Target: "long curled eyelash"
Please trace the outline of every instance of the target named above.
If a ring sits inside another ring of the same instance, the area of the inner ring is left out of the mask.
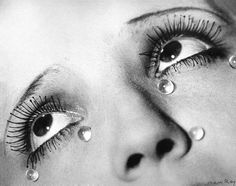
[[[39,96],[38,100],[34,97],[31,98],[28,103],[24,102],[15,107],[11,114],[11,118],[8,120],[8,124],[7,139],[6,143],[10,145],[10,150],[19,152],[23,154],[29,154],[27,161],[27,168],[30,163],[33,168],[38,161],[40,161],[40,157],[44,157],[46,149],[50,151],[54,148],[55,150],[60,145],[59,142],[62,141],[62,138],[67,139],[68,133],[71,133],[71,129],[74,125],[70,125],[70,127],[61,130],[56,134],[49,140],[48,140],[34,151],[33,150],[31,144],[31,129],[33,121],[39,116],[46,113],[59,112],[66,112],[61,103],[59,98],[49,97],[51,98],[43,97]]]
[[[139,55],[143,55],[149,57],[149,62],[147,66],[147,71],[150,72],[156,71],[158,69],[159,61],[160,54],[164,45],[169,41],[175,38],[184,36],[187,37],[194,37],[198,39],[216,47],[222,47],[223,43],[219,36],[222,31],[221,26],[216,24],[216,22],[210,22],[209,20],[205,20],[201,19],[197,20],[193,17],[191,15],[187,16],[183,15],[180,16],[174,15],[174,18],[171,22],[169,16],[164,21],[164,28],[157,26],[153,27],[153,35],[147,33],[148,40],[151,45],[151,49],[147,51],[140,53]]]

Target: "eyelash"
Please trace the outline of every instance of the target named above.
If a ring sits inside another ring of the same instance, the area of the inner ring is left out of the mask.
[[[73,127],[76,125],[71,124],[61,130],[51,138],[38,147],[34,152],[31,144],[31,132],[32,124],[36,118],[43,114],[56,112],[65,113],[66,111],[62,105],[59,98],[55,99],[51,96],[49,99],[45,96],[43,100],[40,95],[38,101],[36,98],[32,97],[28,103],[24,102],[17,106],[16,107],[11,114],[12,117],[8,120],[8,130],[7,137],[8,141],[6,143],[10,145],[11,150],[14,151],[19,152],[23,154],[29,154],[27,160],[27,167],[32,166],[30,167],[35,168],[36,164],[42,160],[40,159],[44,157],[47,151],[51,152],[54,147],[55,151],[60,145],[61,140],[68,140],[68,136],[71,136],[73,132]],[[14,118],[21,121],[14,122]],[[19,116],[15,114],[19,114]]]
[[[149,50],[145,52],[140,53],[141,56],[146,56],[150,59],[146,67],[147,73],[150,77],[156,77],[161,78],[166,75],[168,76],[172,71],[179,72],[182,65],[195,67],[196,66],[201,66],[207,64],[211,62],[217,58],[226,58],[228,51],[224,46],[223,42],[219,37],[222,30],[220,25],[219,27],[215,22],[210,23],[210,21],[201,19],[197,20],[190,16],[182,16],[184,15],[178,16],[174,15],[174,20],[171,22],[168,16],[164,23],[164,29],[158,26],[154,27],[153,26],[154,36],[147,34],[148,39],[149,43]],[[158,75],[157,71],[159,66],[159,59],[161,52],[163,46],[169,41],[174,38],[183,37],[181,36],[188,37],[194,37],[213,46],[207,50],[191,56],[187,58],[183,59],[172,65],[168,67]]]

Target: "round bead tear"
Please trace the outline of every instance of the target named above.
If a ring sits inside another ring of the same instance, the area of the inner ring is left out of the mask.
[[[168,95],[169,94],[173,93],[175,89],[175,86],[173,82],[167,79],[163,79],[159,81],[157,85],[157,87],[160,93]]]
[[[92,137],[91,128],[87,126],[81,126],[78,132],[78,136],[80,139],[81,140],[85,142],[86,142],[90,141],[91,137]]]
[[[28,169],[26,172],[26,177],[29,181],[33,181],[34,182],[38,180],[39,176],[39,174],[36,170],[32,169]]]
[[[189,132],[190,137],[194,140],[199,141],[203,139],[205,135],[205,132],[203,128],[201,127],[193,127]]]
[[[236,69],[236,55],[235,57],[234,55],[229,58],[229,63],[232,68]]]

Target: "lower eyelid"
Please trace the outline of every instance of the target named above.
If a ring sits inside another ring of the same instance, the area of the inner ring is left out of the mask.
[[[32,166],[30,167],[35,168],[38,162],[41,162],[42,158],[43,160],[45,156],[49,156],[49,154],[47,153],[57,150],[61,146],[63,142],[69,141],[73,135],[75,129],[78,124],[77,123],[73,123],[70,125],[61,130],[56,134],[45,142],[39,147],[34,151],[30,153],[27,159],[27,167]]]
[[[180,73],[190,71],[197,69],[199,69],[204,66],[208,66],[211,64],[217,63],[216,62],[217,60],[215,59],[222,58],[226,58],[227,54],[228,56],[228,51],[227,49],[222,47],[219,48],[215,47],[214,47],[209,49],[194,55],[184,59],[172,65],[164,70],[160,73],[156,74],[156,76],[158,79],[167,78],[177,73]]]

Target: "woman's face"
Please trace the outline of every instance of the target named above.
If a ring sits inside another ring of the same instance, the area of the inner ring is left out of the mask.
[[[106,0],[100,1],[53,0],[47,1],[25,1],[2,1],[0,15],[0,141],[0,185],[150,185],[185,186],[210,185],[213,181],[230,185],[236,180],[236,116],[235,112],[236,108],[236,70],[230,66],[228,60],[235,52],[236,37],[234,21],[210,6],[207,2],[198,0],[166,1],[155,0],[115,1]],[[35,169],[39,174],[38,180],[34,182],[27,179],[25,174],[28,169]],[[195,127],[200,128],[195,138],[191,135]],[[83,135],[84,129],[91,129],[91,139],[89,140],[90,130]]]

